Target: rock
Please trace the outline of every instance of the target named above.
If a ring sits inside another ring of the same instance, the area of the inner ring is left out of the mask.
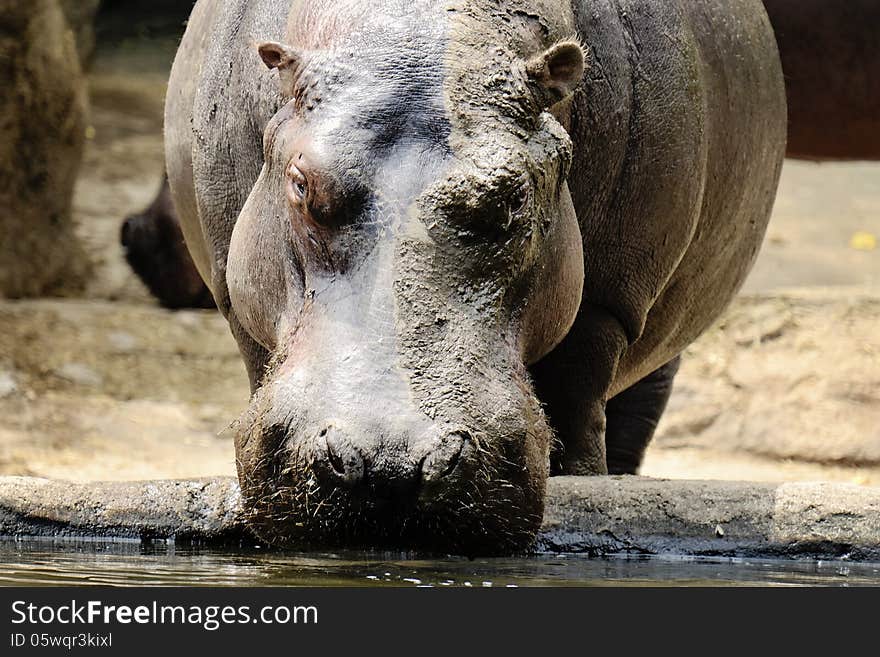
[[[669,476],[671,471],[651,467],[652,450],[675,449],[697,449],[718,454],[713,461],[724,462],[727,454],[749,455],[778,463],[785,461],[877,470],[880,466],[880,334],[877,329],[880,312],[880,297],[874,289],[819,289],[786,291],[770,295],[754,295],[739,298],[718,325],[686,350],[667,412],[661,420],[654,443],[649,449],[645,473],[654,476]]]
[[[95,31],[94,20],[100,4],[100,0],[59,0],[61,8],[70,27],[73,32],[82,68],[86,69],[90,66],[95,47]]]
[[[0,371],[0,399],[7,397],[13,394],[18,390],[18,386],[14,377],[10,372]]]
[[[101,385],[102,379],[98,373],[83,363],[75,362],[71,362],[63,365],[53,372],[59,377],[75,384],[90,387],[97,387]]]
[[[880,489],[833,483],[768,483],[713,481],[661,480],[638,477],[606,477],[596,478],[564,477],[550,479],[547,506],[539,545],[548,551],[583,552],[599,555],[623,553],[742,557],[877,560],[880,556]],[[720,536],[717,527],[724,526]]]
[[[90,267],[84,248],[75,233],[71,210],[73,190],[82,155],[85,130],[86,88],[72,33],[56,0],[0,0],[0,117],[0,214],[0,296],[21,297],[72,293],[82,289]]]
[[[121,331],[112,331],[107,336],[108,342],[117,350],[125,352],[131,352],[137,347],[138,343],[137,339],[134,336],[127,332]]]

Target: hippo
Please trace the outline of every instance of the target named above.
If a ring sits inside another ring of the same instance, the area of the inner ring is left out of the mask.
[[[156,198],[142,212],[129,216],[123,221],[120,232],[120,241],[127,261],[136,274],[163,306],[170,309],[189,308],[215,308],[214,300],[187,251],[177,214],[172,202],[168,181],[165,175]]]
[[[753,264],[770,217],[786,146],[786,103],[782,71],[772,29],[760,0],[443,0],[198,0],[173,63],[166,102],[165,141],[169,185],[189,251],[237,342],[251,381],[251,403],[234,425],[237,469],[246,516],[257,535],[271,544],[301,547],[382,547],[475,555],[529,551],[540,526],[548,476],[635,473],[668,398],[681,351],[721,315]]]
[[[880,160],[880,85],[876,84],[880,67],[880,40],[875,39],[875,26],[880,24],[880,4],[875,0],[856,0],[843,4],[826,0],[763,0],[776,36],[785,76],[788,116],[787,157],[817,161],[840,160]],[[196,270],[187,251],[154,242],[160,234],[168,235],[168,242],[181,243],[180,229],[172,226],[147,228],[154,215],[150,209],[137,216],[142,231],[129,233],[126,249],[139,251],[135,272],[145,282],[163,306],[174,308],[214,306],[207,285],[192,276]],[[178,222],[172,207],[166,200],[167,188],[164,184],[152,207],[162,207],[161,222]],[[168,283],[159,286],[151,282],[151,272],[161,270]],[[172,283],[175,277],[181,279],[178,287]]]

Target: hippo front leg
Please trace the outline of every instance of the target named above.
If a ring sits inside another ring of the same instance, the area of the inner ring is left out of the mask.
[[[605,406],[618,361],[627,345],[625,334],[619,322],[603,309],[595,306],[583,306],[577,321],[561,344],[551,353],[532,367],[532,373],[538,398],[543,402],[557,436],[557,444],[551,455],[551,475],[600,475],[608,473],[605,439]]]

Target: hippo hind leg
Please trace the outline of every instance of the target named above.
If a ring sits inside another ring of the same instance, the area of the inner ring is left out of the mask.
[[[609,400],[606,405],[606,429],[605,433],[608,474],[636,474],[640,467],[647,447],[653,436],[660,418],[665,409],[672,392],[674,379],[680,364],[680,355]]]

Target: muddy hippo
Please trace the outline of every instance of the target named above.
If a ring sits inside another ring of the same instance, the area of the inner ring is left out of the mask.
[[[875,37],[880,22],[880,0],[853,0],[843,3],[826,0],[764,0],[777,40],[783,65],[789,114],[787,157],[817,160],[880,160],[880,40]],[[179,244],[180,230],[169,227],[149,229],[146,225],[152,215],[149,209],[139,219],[141,232],[133,233],[127,247],[139,251],[136,271],[163,305],[171,307],[212,305],[208,288],[193,278],[194,267],[186,250],[155,243],[156,235],[169,235],[169,240]],[[177,221],[171,209],[163,202],[164,185],[156,202],[163,208],[162,221]],[[160,269],[167,282],[161,285],[151,284],[151,270]],[[182,281],[177,287],[172,282],[176,276]]]
[[[184,308],[214,308],[213,299],[188,253],[179,222],[171,197],[167,177],[163,177],[160,189],[154,200],[142,212],[129,216],[123,221],[120,232],[120,240],[126,260],[134,271],[163,306],[173,309]]]
[[[166,157],[170,186],[189,250],[239,344],[252,386],[251,404],[236,426],[236,455],[245,506],[256,533],[271,543],[305,546],[389,546],[475,554],[527,550],[540,526],[547,476],[635,472],[669,394],[678,354],[716,319],[741,285],[758,252],[775,196],[786,139],[785,94],[775,39],[760,0],[539,0],[360,0],[198,0],[175,59],[166,102]]]
[[[880,0],[763,0],[777,37],[787,88],[789,115],[788,153],[790,157],[824,160],[833,159],[880,160]]]

